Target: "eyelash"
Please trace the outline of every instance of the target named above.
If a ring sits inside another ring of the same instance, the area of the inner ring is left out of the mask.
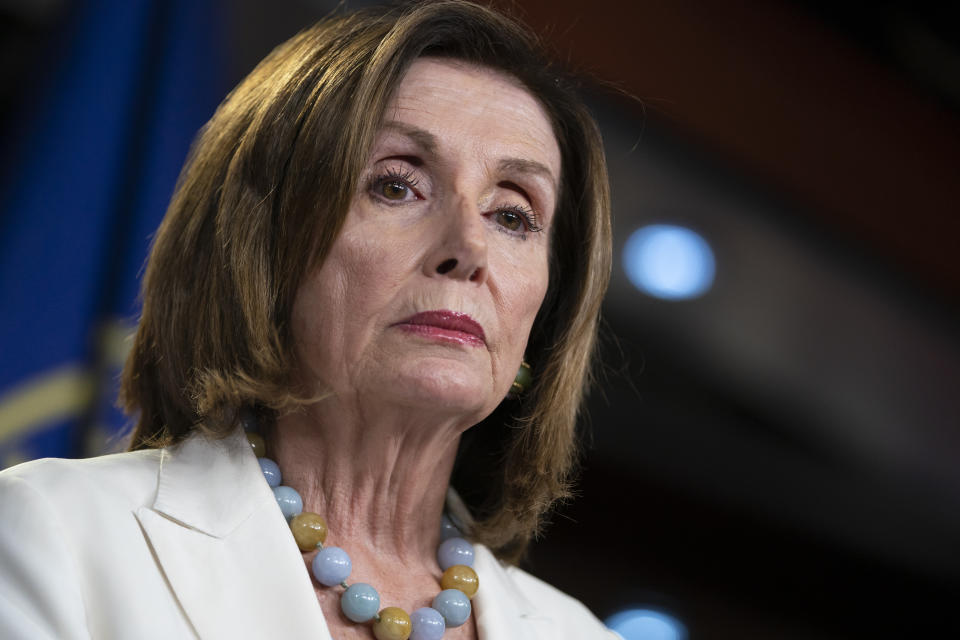
[[[516,204],[505,203],[494,207],[491,216],[503,213],[509,213],[519,216],[525,229],[513,231],[500,224],[496,224],[497,231],[525,239],[528,233],[540,233],[543,229],[539,222],[539,218],[532,208]],[[416,195],[415,188],[419,182],[416,178],[414,171],[391,168],[369,180],[368,192],[375,195],[385,185],[391,182],[395,182],[403,185]],[[376,197],[381,201],[390,202],[381,195]]]

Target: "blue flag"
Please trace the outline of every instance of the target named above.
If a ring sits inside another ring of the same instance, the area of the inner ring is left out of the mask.
[[[76,4],[47,49],[49,57],[39,63],[5,127],[0,153],[5,170],[0,178],[0,319],[0,468],[34,457],[91,455],[104,452],[127,421],[114,406],[119,373],[137,317],[138,281],[152,234],[161,220],[192,139],[226,92],[220,19],[214,0],[94,0]]]

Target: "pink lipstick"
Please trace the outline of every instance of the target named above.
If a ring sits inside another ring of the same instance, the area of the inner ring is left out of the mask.
[[[443,342],[449,342],[472,346],[485,346],[485,336],[482,326],[466,314],[447,310],[438,310],[419,313],[396,324],[400,329]]]

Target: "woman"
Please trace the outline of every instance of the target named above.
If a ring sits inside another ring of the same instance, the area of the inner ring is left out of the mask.
[[[416,3],[329,18],[276,49],[228,97],[199,136],[155,240],[143,286],[143,314],[123,378],[122,401],[138,418],[129,452],[86,461],[41,460],[6,471],[0,484],[0,636],[7,638],[299,637],[338,638],[604,638],[612,636],[582,605],[508,564],[521,554],[551,504],[565,495],[574,453],[574,423],[583,393],[611,256],[606,174],[598,132],[584,109],[515,23],[483,7],[455,1]]]

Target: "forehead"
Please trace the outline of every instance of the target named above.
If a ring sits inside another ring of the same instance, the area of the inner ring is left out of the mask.
[[[560,152],[549,118],[539,101],[513,76],[490,68],[462,61],[424,57],[414,61],[402,79],[390,100],[384,115],[384,123],[404,123],[432,133],[442,148],[446,142],[450,149],[473,154],[479,159],[489,156],[511,157],[542,164],[549,168],[556,184],[560,175]]]

